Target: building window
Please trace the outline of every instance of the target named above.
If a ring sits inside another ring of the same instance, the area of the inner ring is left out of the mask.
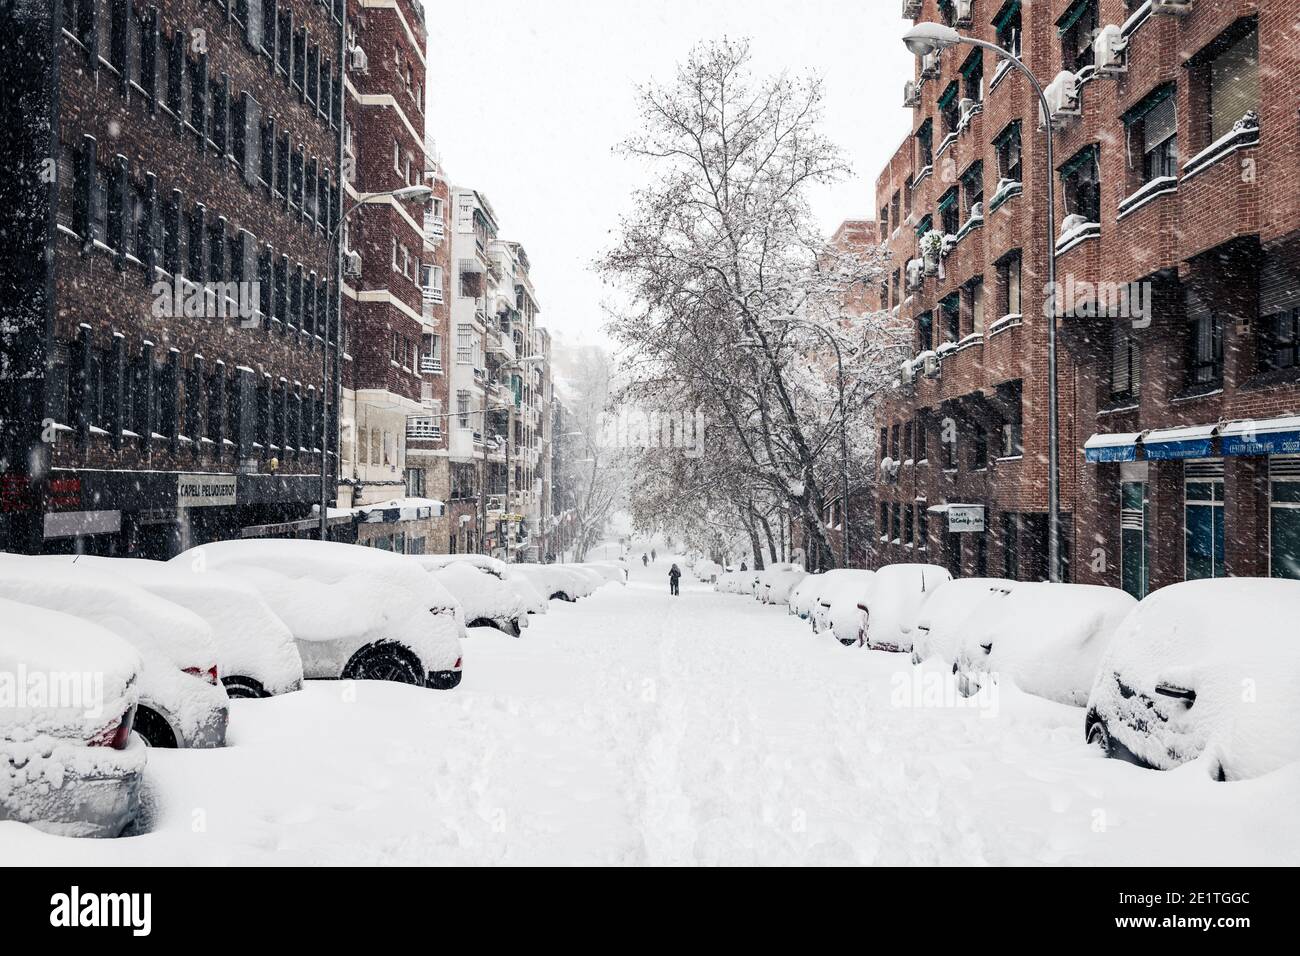
[[[914,506],[910,503],[904,506],[903,513],[903,522],[902,541],[905,545],[914,546]]]
[[[965,215],[968,220],[973,217],[976,211],[975,207],[982,204],[984,200],[983,175],[982,162],[975,162],[962,177],[961,182],[963,198],[963,207]]]
[[[1217,44],[1207,65],[1208,95],[1208,111],[1210,119],[1210,142],[1216,142],[1231,132],[1234,126],[1247,112],[1258,111],[1260,104],[1260,84],[1257,28],[1252,23],[1244,34]]]
[[[1224,490],[1222,462],[1189,463],[1185,465],[1187,476],[1185,482],[1185,579],[1190,580],[1225,577],[1225,557]]]
[[[1127,402],[1135,400],[1139,393],[1140,385],[1140,350],[1132,328],[1127,323],[1119,322],[1113,327],[1111,348],[1110,396],[1112,403]]]
[[[1191,343],[1190,356],[1190,378],[1193,385],[1205,385],[1221,382],[1223,375],[1223,322],[1221,317],[1213,312],[1198,295],[1188,290],[1187,313],[1190,326]]]
[[[1101,184],[1100,180],[1099,145],[1093,144],[1083,149],[1061,168],[1061,177],[1067,214],[1080,216],[1090,223],[1100,223]]]
[[[958,101],[958,85],[954,80],[945,90],[938,101],[938,106],[944,122],[944,131],[946,135],[957,132],[960,121],[960,109]]]
[[[1300,287],[1294,275],[1283,264],[1278,254],[1266,253],[1260,270],[1259,281],[1260,330],[1259,365],[1262,371],[1300,368]]]
[[[1021,11],[1021,0],[1007,0],[993,20],[998,45],[1015,55],[1019,56],[1021,52],[1022,18]]]
[[[946,235],[955,235],[960,228],[959,194],[958,187],[954,186],[943,195],[939,201],[940,229]]]
[[[999,447],[999,456],[1003,458],[1015,458],[1023,455],[1023,415],[1022,406],[1023,390],[1021,382],[1017,381],[1012,386],[1002,388],[1003,419],[1001,427]]]
[[[916,547],[920,550],[924,550],[928,549],[928,510],[925,503],[921,502],[916,505],[916,520],[917,524],[916,535]]]
[[[931,120],[927,119],[918,130],[915,135],[918,153],[918,168],[922,169],[932,166],[933,160],[933,125]]]
[[[472,365],[474,361],[474,338],[472,326],[461,324],[457,330],[456,363],[462,365]]]
[[[1022,314],[1021,278],[1022,270],[1021,252],[1017,250],[1009,254],[1000,261],[997,266],[1002,297],[1000,303],[1003,316]]]
[[[1000,178],[1008,181],[1021,182],[1023,174],[1021,138],[1021,125],[1019,121],[1013,121],[999,136],[993,143],[998,153],[999,174]]]
[[[470,429],[470,393],[466,390],[458,390],[457,395],[457,407],[458,427],[462,429]]]
[[[1076,0],[1058,22],[1058,27],[1062,45],[1063,63],[1066,69],[1076,73],[1095,63],[1093,44],[1099,32],[1098,0]]]
[[[924,352],[932,350],[934,346],[933,335],[933,318],[932,313],[927,312],[917,317],[918,341],[919,352]]]
[[[969,282],[964,291],[967,304],[967,313],[970,317],[970,330],[972,334],[983,334],[985,325],[984,308],[984,285],[982,277],[976,277]]]
[[[1176,176],[1178,167],[1177,142],[1177,122],[1175,88],[1170,84],[1157,89],[1124,117],[1129,156],[1141,155],[1140,172],[1144,183],[1157,179]]]
[[[1147,531],[1149,516],[1148,486],[1146,482],[1135,481],[1121,483],[1120,522],[1121,569],[1121,587],[1139,600],[1145,597],[1149,588],[1149,556]]]
[[[988,462],[988,437],[984,422],[977,421],[972,423],[971,460],[971,468],[976,471],[986,469]]]
[[[940,307],[942,322],[942,327],[945,337],[945,341],[955,344],[961,339],[960,322],[960,293],[953,293],[941,300]]]
[[[1300,456],[1275,456],[1270,461],[1270,577],[1300,580]]]
[[[977,48],[969,56],[961,68],[961,72],[963,79],[963,97],[977,103],[982,102],[984,92],[983,88],[984,68],[983,63],[984,59],[983,50]]]

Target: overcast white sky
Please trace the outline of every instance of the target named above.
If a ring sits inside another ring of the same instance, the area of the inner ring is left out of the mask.
[[[828,234],[842,219],[871,216],[875,176],[906,134],[910,116],[902,106],[902,85],[913,65],[900,40],[905,24],[895,0],[490,0],[484,3],[426,0],[430,28],[429,125],[453,182],[485,191],[500,219],[504,237],[525,243],[547,326],[572,344],[600,341],[602,284],[588,266],[606,244],[636,182],[637,170],[610,150],[635,126],[634,85],[652,78],[667,79],[695,42],[725,36],[751,38],[757,71],[820,71],[826,81],[825,131],[844,148],[855,170],[851,179],[814,197],[816,212]]]

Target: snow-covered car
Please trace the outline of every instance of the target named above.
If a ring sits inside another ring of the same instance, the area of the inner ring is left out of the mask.
[[[724,593],[730,593],[748,595],[754,595],[760,571],[752,570],[729,569],[718,577],[715,590]]]
[[[906,624],[914,619],[923,602],[931,595],[951,581],[951,574],[946,568],[928,564],[903,563],[884,566],[878,569],[869,591],[857,608],[863,613],[858,642],[871,649],[890,652],[911,653],[911,643],[904,631]]]
[[[756,596],[761,603],[782,605],[787,604],[792,590],[808,573],[796,565],[781,564],[765,571],[760,578]]]
[[[0,709],[0,821],[23,822],[45,832],[68,837],[116,837],[135,819],[147,751],[143,742],[131,734],[138,697],[139,652],[111,631],[71,614],[0,599],[0,674],[27,677],[14,685],[15,697]]]
[[[594,571],[603,578],[605,582],[625,585],[627,583],[628,573],[627,567],[621,562],[610,561],[606,562],[600,561],[588,561],[579,566],[585,570]]]
[[[858,605],[869,592],[876,572],[862,569],[837,569],[826,573],[827,580],[819,594],[813,613],[814,631],[818,633],[831,631],[836,639],[848,646],[858,643],[862,614]]]
[[[571,602],[590,595],[596,590],[597,584],[592,575],[580,573],[576,570],[577,565],[523,563],[510,565],[510,569],[526,578],[537,590],[545,594],[548,600],[558,600]]]
[[[1038,582],[1021,582],[1006,590],[993,591],[989,599],[981,602],[966,624],[955,663],[959,689],[965,696],[973,696],[989,680],[1008,679],[1025,692],[1081,708],[1087,703],[1103,654],[1120,624],[1137,603],[1133,597],[1121,589],[1092,585]]]
[[[903,626],[904,641],[910,643],[913,663],[919,663],[931,658],[938,658],[948,665],[955,662],[964,629],[967,623],[980,604],[995,592],[1009,589],[1015,582],[1002,578],[957,578],[930,592],[913,619]]]
[[[264,698],[300,690],[303,679],[302,661],[292,635],[252,586],[233,576],[199,567],[149,560],[87,556],[62,558],[80,568],[88,567],[120,576],[154,595],[193,612],[210,626],[216,649],[219,677],[231,698]]]
[[[528,577],[514,570],[513,566],[507,565],[506,579],[512,584],[525,604],[528,614],[546,614],[549,607],[549,600]]]
[[[1088,699],[1085,737],[1108,755],[1150,768],[1169,769],[1205,756],[1211,776],[1228,781],[1256,777],[1300,760],[1300,724],[1295,711],[1300,698],[1300,582],[1282,579],[1224,578],[1180,582],[1153,592],[1136,605],[1120,625],[1102,659]]]
[[[458,687],[462,674],[460,605],[422,568],[404,556],[356,545],[296,539],[253,539],[205,544],[173,558],[172,563],[230,573],[253,586],[295,637],[307,679],[389,680],[441,689]]]
[[[805,620],[810,619],[821,591],[829,579],[826,573],[814,573],[804,576],[791,590],[787,604],[788,613],[795,615]]]
[[[514,637],[519,637],[522,629],[528,625],[528,603],[514,584],[505,578],[505,564],[498,562],[499,568],[464,561],[454,562],[425,562],[425,556],[414,556],[413,559],[459,602],[465,623],[469,627],[492,627]]]
[[[69,614],[98,625],[132,645],[141,655],[142,665],[137,683],[139,699],[132,730],[150,747],[218,748],[225,743],[230,698],[219,680],[217,651],[210,627],[196,614],[150,593],[118,575],[67,562],[59,557],[0,554],[0,598]]]

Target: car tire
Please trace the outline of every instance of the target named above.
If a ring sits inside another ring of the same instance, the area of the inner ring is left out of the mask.
[[[226,690],[229,698],[234,699],[265,699],[271,696],[259,681],[249,677],[236,675],[222,678],[222,683]]]
[[[133,727],[133,732],[139,735],[146,746],[165,749],[176,749],[178,745],[177,738],[169,723],[155,710],[142,704],[137,706]]]
[[[1094,713],[1089,715],[1085,731],[1085,739],[1089,745],[1099,747],[1107,758],[1114,756],[1115,749],[1114,744],[1104,720],[1099,717]]]
[[[426,678],[418,662],[408,650],[393,644],[378,644],[364,648],[355,654],[343,669],[342,678],[349,680],[380,680],[422,686],[426,683]]]
[[[574,603],[575,599],[570,597],[568,594],[562,591],[558,591],[550,595],[550,600],[558,600],[570,603]]]
[[[840,639],[841,644],[847,647],[851,647],[858,643],[856,640],[850,639]]]

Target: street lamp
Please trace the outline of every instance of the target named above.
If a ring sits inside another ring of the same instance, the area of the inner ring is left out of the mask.
[[[903,40],[908,50],[918,57],[964,44],[989,50],[1008,61],[1028,79],[1037,94],[1043,114],[1046,137],[1048,277],[1047,281],[1046,313],[1048,332],[1049,498],[1048,509],[1048,568],[1050,581],[1061,582],[1060,525],[1060,476],[1057,383],[1058,379],[1056,333],[1056,227],[1054,141],[1050,108],[1041,82],[1022,60],[998,45],[961,34],[949,26],[923,21],[914,25],[904,36]]]
[[[329,272],[338,285],[338,324],[335,330],[336,352],[342,353],[341,276],[334,276],[335,271],[340,271],[341,249],[336,247],[346,220],[362,206],[376,199],[389,198],[401,201],[427,203],[432,196],[432,189],[426,185],[411,185],[394,190],[363,194],[343,213],[329,235],[327,251],[330,255]],[[329,353],[327,333],[322,346],[322,386],[319,536],[321,541],[328,540],[328,430],[329,426],[328,413],[329,404],[327,396],[337,391],[329,386]],[[335,408],[338,413],[338,397],[335,393]],[[335,368],[339,372],[339,361],[336,355]]]

